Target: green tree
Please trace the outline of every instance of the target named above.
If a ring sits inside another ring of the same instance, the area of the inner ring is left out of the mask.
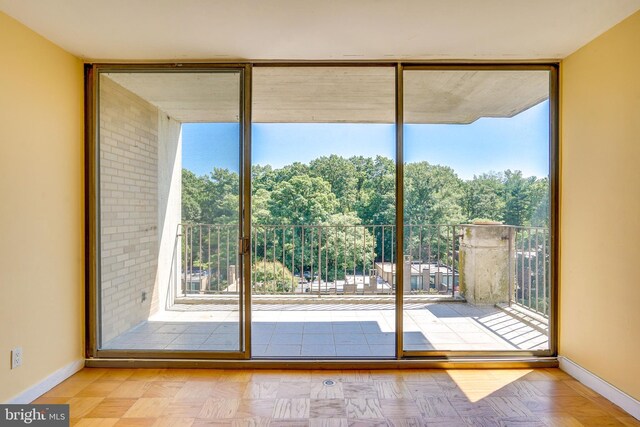
[[[185,222],[197,223],[202,221],[202,214],[201,205],[207,196],[205,189],[207,184],[207,179],[204,177],[198,177],[192,172],[186,169],[182,169],[182,221]]]
[[[505,180],[504,184],[505,194],[505,223],[510,225],[525,226],[531,225],[531,220],[536,209],[542,201],[545,193],[548,193],[548,185],[546,185],[544,180],[538,180],[533,176],[527,178],[523,177],[521,171],[515,171],[507,170],[505,173]]]
[[[309,175],[309,166],[299,162],[295,162],[290,165],[286,165],[280,169],[274,170],[273,174],[274,186],[282,182],[291,180],[293,177],[305,175]]]
[[[464,206],[467,219],[470,220],[481,218],[496,221],[503,221],[505,212],[504,181],[503,175],[491,172],[476,176],[471,180],[466,183],[465,188],[466,192],[465,197]]]
[[[310,176],[322,178],[330,184],[331,190],[337,199],[339,212],[345,213],[353,210],[357,195],[357,190],[356,186],[357,182],[356,169],[353,163],[348,160],[336,155],[318,158],[310,162],[309,169]]]
[[[252,165],[251,171],[252,181],[252,187],[254,192],[260,189],[264,189],[268,191],[272,191],[276,182],[277,176],[271,165]]]
[[[335,195],[331,191],[330,184],[320,177],[311,177],[305,174],[294,175],[291,179],[279,183],[271,194],[269,208],[274,221],[279,224],[305,224],[309,225],[318,224],[326,220],[330,215],[334,213],[338,205]]]
[[[239,214],[239,175],[235,172],[220,168],[215,168],[210,175],[204,190],[207,195],[201,204],[202,216],[203,221],[209,224],[232,224],[238,222]]]
[[[296,286],[293,275],[290,270],[278,261],[271,261],[261,260],[254,262],[252,269],[252,273],[254,285],[254,290],[258,292],[269,293],[273,293],[290,292],[293,286]]]
[[[270,210],[270,204],[271,192],[263,188],[259,188],[254,190],[252,200],[252,222],[255,224],[269,224],[273,223],[273,221]]]
[[[538,203],[534,210],[531,220],[531,225],[538,227],[550,227],[550,198],[549,181],[547,177],[543,179],[537,180],[535,193],[538,199]]]
[[[377,225],[393,224],[395,220],[395,165],[392,160],[378,155],[375,160],[359,158],[352,158],[351,161],[357,162],[357,166],[359,181],[359,196],[356,205],[356,211],[364,224]]]
[[[324,280],[331,281],[335,279],[341,280],[345,278],[345,274],[352,275],[354,270],[359,274],[363,272],[367,273],[369,268],[373,268],[373,263],[376,256],[375,248],[376,244],[375,237],[372,232],[374,227],[361,226],[361,219],[354,213],[336,214],[329,217],[327,221],[322,224],[326,234],[319,249],[322,257],[326,259],[321,275]]]
[[[427,161],[405,164],[404,188],[405,196],[404,204],[405,212],[405,224],[454,224],[462,222],[464,218],[462,203],[464,195],[463,181],[455,174],[452,168],[439,165],[431,165]]]

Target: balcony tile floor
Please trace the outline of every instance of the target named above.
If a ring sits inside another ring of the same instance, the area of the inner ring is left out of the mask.
[[[268,358],[376,358],[393,357],[395,353],[395,314],[393,304],[255,304],[252,313],[252,356]],[[404,349],[410,351],[440,350],[467,351],[542,350],[548,347],[547,332],[496,307],[478,307],[463,303],[422,303],[418,304],[405,304]],[[179,350],[232,351],[238,349],[238,311],[227,304],[175,305],[172,310],[156,314],[146,321],[106,343],[104,349],[137,350]]]

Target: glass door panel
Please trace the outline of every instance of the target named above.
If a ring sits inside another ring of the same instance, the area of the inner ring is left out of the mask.
[[[252,240],[252,356],[271,358],[382,358],[395,356],[395,299],[390,267],[395,261],[395,67],[264,67],[253,69],[252,156]]]
[[[549,95],[549,72],[545,70],[412,69],[404,71],[404,240],[403,351],[408,352],[469,351],[543,351],[549,349],[550,280]]]
[[[99,213],[100,217],[99,270],[99,350],[115,352],[169,352],[233,354],[243,352],[242,271],[238,245],[241,227],[241,98],[242,74],[240,70],[165,72],[148,70],[144,72],[99,72]]]

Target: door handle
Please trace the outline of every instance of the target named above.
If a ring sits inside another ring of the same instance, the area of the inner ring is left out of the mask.
[[[239,254],[242,255],[246,254],[250,254],[251,250],[250,242],[250,238],[248,237],[240,237],[239,240]]]

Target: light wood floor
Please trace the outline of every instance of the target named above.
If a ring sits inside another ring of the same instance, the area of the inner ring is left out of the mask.
[[[70,403],[71,426],[191,426],[214,425],[248,426],[495,426],[640,426],[639,422],[622,410],[557,369],[524,370],[501,370],[295,371],[176,369],[84,369],[38,399],[34,403]],[[334,381],[333,385],[325,385],[326,380]]]

